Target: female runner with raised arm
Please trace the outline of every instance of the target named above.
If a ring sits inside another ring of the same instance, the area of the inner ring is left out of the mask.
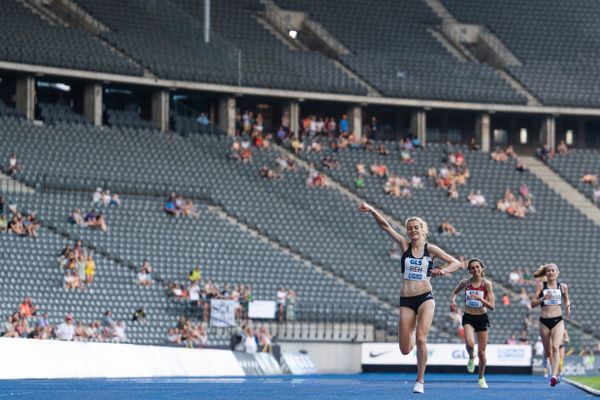
[[[413,393],[424,393],[424,376],[427,360],[427,349],[426,340],[433,320],[435,305],[430,278],[442,276],[458,270],[461,266],[460,262],[435,245],[429,244],[426,241],[428,230],[427,224],[419,217],[411,217],[407,219],[405,225],[409,240],[405,238],[394,230],[391,226],[373,207],[366,203],[362,203],[358,209],[362,212],[372,214],[380,228],[399,244],[403,252],[401,260],[402,277],[403,276],[400,293],[399,328],[399,347],[403,355],[409,354],[416,345],[417,349],[417,379],[413,389]],[[440,268],[433,268],[433,262],[436,257],[447,263]]]

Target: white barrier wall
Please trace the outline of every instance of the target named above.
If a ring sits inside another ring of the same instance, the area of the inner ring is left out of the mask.
[[[245,376],[244,372],[231,351],[225,350],[173,348],[169,347],[83,342],[66,342],[46,340],[0,338],[0,354],[3,360],[0,364],[0,379],[22,379],[31,378],[36,379],[59,378],[127,378],[140,377]]]

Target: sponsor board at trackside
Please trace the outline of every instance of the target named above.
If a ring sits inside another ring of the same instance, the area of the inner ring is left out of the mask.
[[[0,379],[102,378],[126,378],[149,377],[244,376],[245,373],[232,352],[228,350],[206,349],[202,350],[170,347],[86,342],[67,342],[51,340],[39,340],[8,338],[0,338],[0,353],[6,362],[0,363]]]
[[[416,348],[409,355],[403,355],[400,351],[397,343],[363,343],[362,348],[361,361],[363,365],[416,365]],[[531,365],[532,352],[530,346],[518,345],[496,345],[492,344],[487,346],[487,366],[504,366],[511,367],[522,366],[527,367]],[[428,365],[453,366],[465,366],[468,359],[468,355],[463,344],[428,344]]]

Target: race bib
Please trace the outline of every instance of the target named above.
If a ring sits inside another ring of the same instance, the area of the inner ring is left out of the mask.
[[[427,273],[429,265],[429,260],[424,258],[420,259],[408,258],[405,261],[404,279],[414,281],[422,281],[427,280]]]
[[[476,295],[482,298],[483,298],[484,294],[484,292],[480,290],[466,290],[465,295],[465,302],[466,306],[474,308],[479,308],[483,307],[483,303],[479,300],[475,300],[470,298],[471,296],[475,296]]]
[[[553,289],[549,289],[551,288],[543,290],[543,297],[545,297],[547,293],[551,293],[551,298],[546,300],[544,300],[544,305],[548,306],[549,305],[561,305],[561,302],[562,294],[559,288]]]

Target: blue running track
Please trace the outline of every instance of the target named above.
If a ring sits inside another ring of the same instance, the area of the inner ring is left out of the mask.
[[[0,399],[75,399],[80,400],[135,399],[169,399],[246,400],[262,399],[275,400],[327,399],[336,400],[366,400],[379,399],[383,400],[416,399],[445,400],[489,399],[518,400],[583,399],[595,397],[571,385],[564,383],[552,388],[546,379],[536,376],[510,375],[490,375],[487,379],[489,390],[478,389],[477,375],[441,374],[426,374],[425,393],[421,395],[413,394],[414,374],[319,375],[303,377],[284,376],[280,377],[212,378],[95,379],[45,380],[0,380]]]

